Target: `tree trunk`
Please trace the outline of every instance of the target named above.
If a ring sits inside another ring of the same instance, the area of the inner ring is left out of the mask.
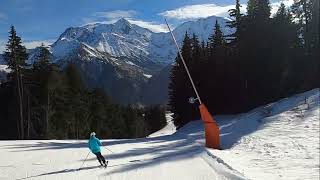
[[[49,114],[50,100],[49,90],[47,90],[47,98],[46,113],[46,118],[45,116],[46,120],[46,138],[48,138],[49,134]]]
[[[28,105],[28,115],[27,130],[27,138],[30,139],[30,127],[31,117],[31,113],[30,108],[31,110],[30,103],[30,91],[28,94],[28,101],[27,99]]]
[[[19,109],[20,121],[19,128],[18,128],[20,139],[24,139],[24,128],[23,113],[22,96],[20,84],[19,72],[19,68],[17,66],[16,69],[16,76],[17,82],[18,98]]]

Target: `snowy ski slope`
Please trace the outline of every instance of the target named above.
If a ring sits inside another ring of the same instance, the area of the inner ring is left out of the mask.
[[[319,89],[315,89],[253,110],[244,114],[229,116],[214,116],[220,125],[221,135],[222,151],[204,148],[204,133],[201,121],[196,121],[188,124],[176,132],[171,121],[164,129],[151,135],[147,138],[135,139],[104,140],[103,144],[110,149],[103,148],[102,154],[110,161],[107,169],[100,169],[95,158],[91,153],[81,170],[77,171],[88,152],[87,141],[67,140],[60,140],[42,141],[38,140],[26,141],[0,141],[0,180],[23,179],[65,179],[69,180],[74,179],[80,180],[85,179],[103,179],[130,180],[143,179],[162,180],[166,179],[181,180],[247,179],[319,179],[319,118],[320,114],[319,95]]]

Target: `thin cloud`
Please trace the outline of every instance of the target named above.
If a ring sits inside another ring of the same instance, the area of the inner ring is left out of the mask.
[[[84,25],[81,26],[84,26],[98,24],[112,24],[116,22],[117,21],[115,18],[114,20],[106,21],[101,21],[91,20],[85,21]]]
[[[170,10],[169,10],[158,14],[160,15],[170,19],[174,19],[183,20],[192,19],[205,18],[211,16],[215,16],[228,17],[228,10],[232,9],[236,6],[232,5],[221,6],[214,4],[201,4],[197,5],[189,5],[181,7],[176,9]],[[246,6],[246,5],[242,5],[241,10],[245,12]]]
[[[115,23],[118,19],[107,20],[103,21],[105,20],[100,21],[94,18],[83,18],[84,24],[83,26],[94,24],[100,23],[103,24],[110,24]]]
[[[167,32],[167,30],[165,24],[161,24],[154,22],[145,21],[140,19],[135,19],[134,16],[137,15],[137,12],[133,10],[126,10],[128,11],[120,10],[114,10],[116,11],[99,12],[93,13],[91,17],[83,18],[83,20],[85,24],[84,25],[96,24],[97,23],[106,24],[110,24],[114,23],[120,19],[123,18],[127,19],[131,24],[134,24],[148,29],[154,32]]]
[[[123,10],[115,10],[115,11],[97,12],[93,13],[90,17],[86,17],[82,19],[85,24],[85,25],[92,24],[101,23],[106,24],[110,24],[115,22],[121,18],[130,18],[137,14],[136,11],[130,10],[125,11]]]
[[[114,19],[125,18],[134,17],[132,16],[136,15],[136,11],[130,10],[125,11],[123,10],[115,10],[115,11],[99,12],[94,13],[93,15],[97,17],[100,17],[110,19]]]
[[[27,49],[31,49],[41,46],[42,42],[45,46],[48,46],[54,43],[56,41],[53,39],[49,39],[47,40],[43,40],[31,41],[27,41],[22,43]]]
[[[236,8],[235,7],[235,5],[229,5],[221,6],[214,4],[199,4],[197,5],[189,5],[178,8],[160,13],[158,15],[165,17],[169,19],[186,20],[190,20],[194,19],[205,18],[211,16],[217,16],[221,17],[228,18],[229,16],[228,10]],[[284,3],[286,7],[288,7],[292,5],[294,0],[282,0],[284,1],[275,2],[270,4],[271,10],[271,14],[274,15],[279,7],[281,3]],[[240,9],[242,13],[246,13],[247,4],[241,4],[241,8]]]
[[[164,24],[160,24],[153,22],[151,22],[140,20],[126,19],[131,23],[137,25],[141,27],[146,28],[154,32],[168,32],[167,26]]]

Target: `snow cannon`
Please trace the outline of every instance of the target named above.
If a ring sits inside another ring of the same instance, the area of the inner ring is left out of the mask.
[[[213,117],[208,110],[204,104],[200,104],[199,107],[202,121],[203,121],[205,129],[205,131],[206,147],[207,147],[215,149],[220,149],[220,131],[218,126]]]
[[[191,97],[188,99],[190,104],[193,104],[198,100],[200,104],[199,107],[200,112],[202,121],[203,121],[205,128],[206,147],[212,148],[215,149],[220,149],[220,133],[219,128],[213,117],[207,109],[205,105],[200,102],[198,98]]]
[[[220,149],[220,135],[219,128],[217,124],[214,120],[212,116],[209,112],[205,105],[202,102],[200,98],[199,94],[191,76],[191,75],[184,59],[178,44],[173,33],[172,32],[170,27],[167,21],[165,20],[166,23],[170,33],[178,51],[178,53],[181,59],[188,76],[194,91],[197,97],[198,98],[192,98],[194,97],[189,98],[189,103],[193,104],[197,99],[200,105],[199,106],[202,121],[203,121],[205,128],[206,147],[212,148],[215,149]]]

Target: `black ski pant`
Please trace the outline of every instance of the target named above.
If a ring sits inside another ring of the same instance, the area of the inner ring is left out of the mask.
[[[106,163],[105,159],[101,154],[101,152],[96,152],[98,153],[93,153],[96,155],[97,159],[101,165],[105,164]]]

